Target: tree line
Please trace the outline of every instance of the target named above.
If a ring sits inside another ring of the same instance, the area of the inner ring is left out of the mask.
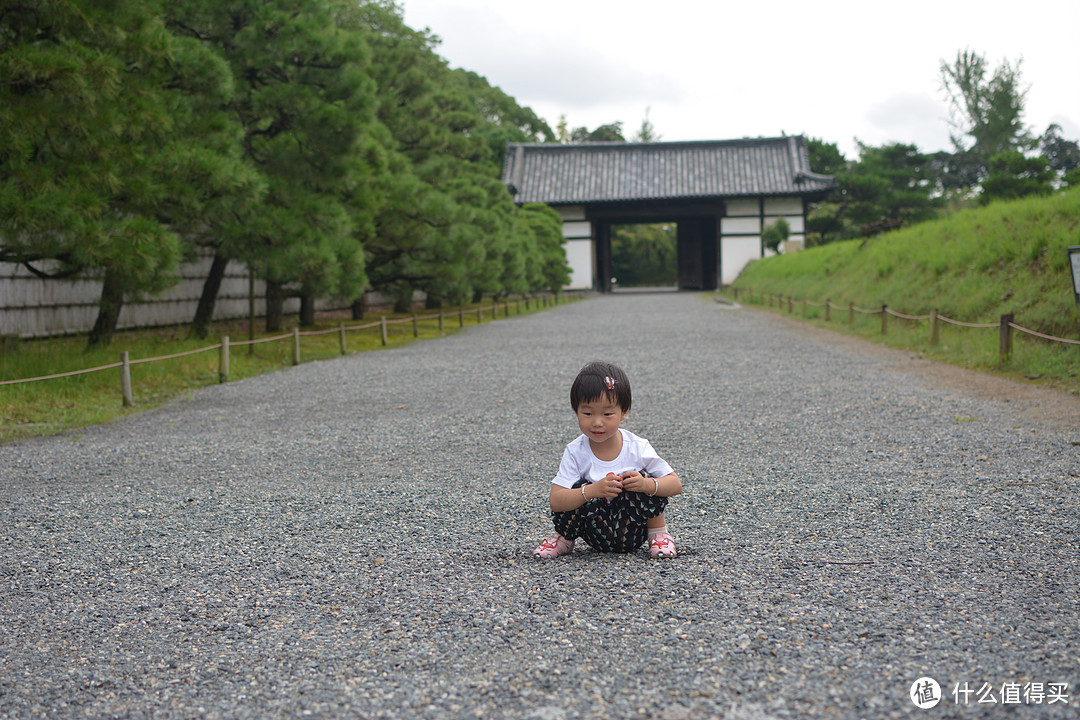
[[[812,206],[807,219],[807,241],[810,245],[870,235],[938,217],[957,208],[1034,195],[1045,195],[1080,185],[1080,144],[1063,137],[1061,127],[1053,123],[1038,137],[1024,123],[1024,105],[1028,88],[1022,80],[1021,61],[1005,61],[992,69],[985,56],[972,50],[961,50],[953,60],[940,62],[940,81],[949,106],[952,150],[924,154],[913,144],[893,143],[875,147],[859,143],[857,159],[846,159],[835,144],[809,139],[812,169],[836,176],[839,188],[826,200]]]
[[[280,329],[285,299],[299,296],[302,323],[313,323],[316,298],[343,298],[361,315],[366,291],[373,290],[408,308],[415,291],[423,291],[432,306],[494,295],[557,291],[569,281],[559,215],[545,205],[515,206],[500,179],[506,142],[551,142],[555,135],[545,122],[475,73],[449,67],[436,51],[438,37],[406,26],[400,6],[390,0],[45,0],[0,0],[0,261],[21,264],[39,277],[58,280],[94,273],[104,281],[90,344],[108,343],[125,300],[160,291],[174,283],[178,263],[204,253],[214,257],[192,324],[195,335],[206,336],[227,262],[241,260],[266,284],[266,324],[269,331]]]

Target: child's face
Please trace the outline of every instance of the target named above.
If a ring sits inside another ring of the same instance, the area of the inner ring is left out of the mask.
[[[628,413],[623,411],[613,397],[603,396],[593,400],[580,403],[576,412],[581,432],[587,436],[594,447],[605,444],[618,436],[618,430],[621,422],[627,417]]]

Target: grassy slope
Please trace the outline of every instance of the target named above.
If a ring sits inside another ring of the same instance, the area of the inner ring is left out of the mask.
[[[1080,244],[1080,188],[1051,197],[990,204],[984,208],[960,211],[950,217],[868,239],[842,242],[754,262],[740,275],[733,287],[771,294],[845,306],[851,301],[861,308],[880,308],[883,303],[899,313],[922,315],[935,308],[945,317],[972,323],[996,323],[1002,313],[1015,312],[1015,324],[1040,332],[1071,339],[1080,338],[1080,313],[1074,299],[1066,247]],[[1068,358],[1069,352],[1080,357],[1079,347],[1060,344],[1051,352],[1066,359],[1051,373],[1068,382],[1078,364]],[[959,360],[967,365],[987,365],[982,360]],[[1021,375],[1033,371],[1015,368]]]

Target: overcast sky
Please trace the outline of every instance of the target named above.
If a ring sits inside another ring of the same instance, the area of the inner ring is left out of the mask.
[[[891,142],[915,143],[922,152],[951,149],[947,107],[940,80],[940,63],[967,48],[984,55],[994,69],[1004,60],[1021,61],[1022,78],[1029,87],[1024,122],[1039,136],[1052,121],[1062,125],[1064,137],[1080,141],[1080,0],[908,0],[901,2],[774,0],[767,2],[716,0],[546,0],[541,4],[514,0],[400,0],[409,27],[429,30],[442,39],[438,51],[452,66],[473,70],[554,126],[564,114],[571,129],[622,121],[627,139],[639,128],[646,112],[662,140],[717,140],[797,133],[837,144],[850,159],[856,156],[856,140],[873,146]]]

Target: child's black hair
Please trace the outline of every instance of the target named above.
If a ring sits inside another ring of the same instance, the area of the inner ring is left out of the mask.
[[[630,383],[624,371],[616,365],[605,362],[591,362],[584,366],[578,374],[571,387],[570,398],[572,408],[576,413],[581,403],[594,401],[603,397],[608,397],[615,401],[623,412],[629,412],[632,400]]]

